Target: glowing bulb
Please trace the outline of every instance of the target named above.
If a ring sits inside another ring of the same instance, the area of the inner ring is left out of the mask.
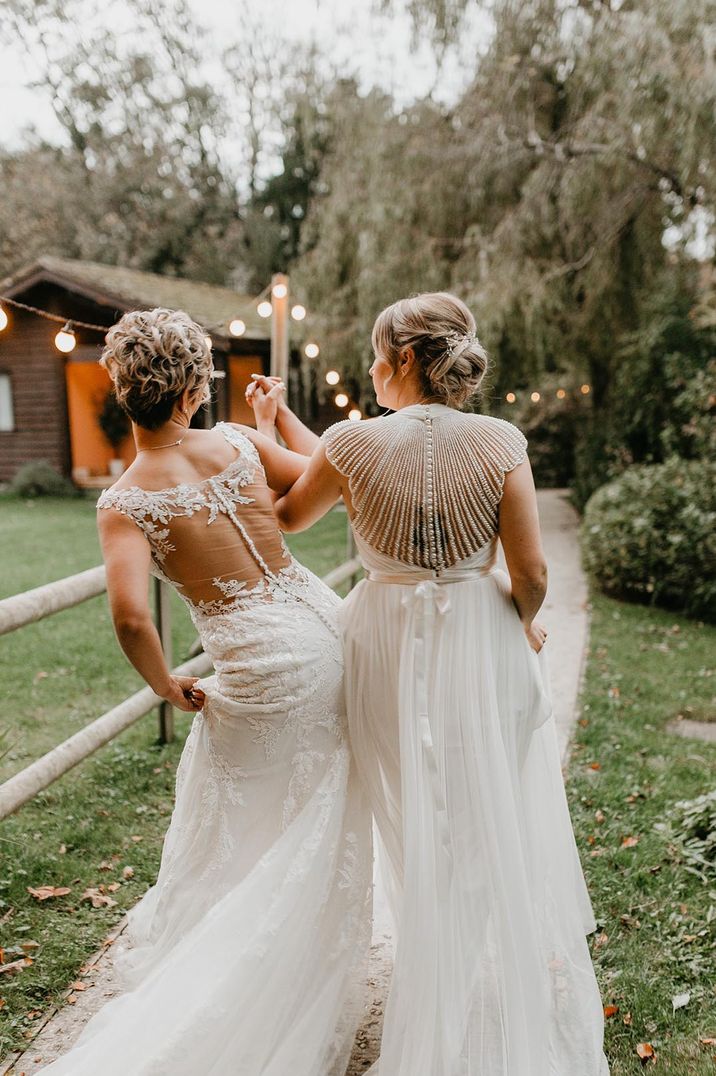
[[[58,350],[63,353],[69,353],[74,350],[76,343],[76,339],[69,322],[55,335],[55,344]]]
[[[340,380],[340,375],[338,371],[330,370],[326,372],[325,379],[328,384],[334,386],[338,384]]]
[[[299,321],[303,320],[306,316],[306,308],[301,304],[297,304],[292,307],[291,311],[291,315],[295,320]]]
[[[511,392],[508,392],[505,397],[507,402],[511,404],[515,402],[516,401],[516,397],[515,393]]]
[[[537,402],[539,401],[541,397],[539,392],[535,391],[536,392],[532,392],[530,398],[532,402]]]
[[[206,335],[204,339],[208,348],[211,350],[213,346],[212,339],[209,335]]]
[[[311,343],[306,344],[304,351],[306,356],[311,359],[314,359],[318,357],[320,351],[319,346],[315,343],[311,342]]]
[[[229,330],[232,335],[237,337],[243,335],[247,329],[245,323],[241,318],[237,318],[230,321]]]
[[[564,399],[566,396],[566,390],[562,388],[561,388],[556,391],[556,395],[558,399]]]
[[[8,324],[8,318],[6,313],[4,309],[0,305],[0,331],[4,330]]]
[[[362,414],[360,410],[356,408],[352,408],[348,413],[348,418],[352,421],[357,421],[362,418]]]
[[[590,391],[590,386],[587,384],[582,384],[580,388],[581,393],[585,395],[589,393]]]
[[[344,393],[338,393],[335,397],[334,401],[337,407],[342,408],[346,407],[349,401],[348,396]]]
[[[280,299],[285,298],[288,293],[288,290],[286,285],[282,283],[278,283],[272,287],[272,293],[275,298]]]
[[[258,304],[257,311],[258,315],[263,318],[267,318],[271,316],[272,312],[272,305],[268,300],[263,300]]]

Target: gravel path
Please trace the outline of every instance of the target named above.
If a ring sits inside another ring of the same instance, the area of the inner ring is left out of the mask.
[[[562,490],[540,490],[538,499],[544,546],[549,568],[549,584],[547,598],[540,615],[549,632],[548,651],[554,709],[562,755],[565,761],[574,718],[588,633],[587,586],[580,565],[576,535],[577,517]],[[69,994],[69,1004],[47,1014],[35,1037],[22,1055],[6,1060],[0,1069],[0,1076],[30,1076],[70,1047],[89,1018],[117,989],[112,966],[112,942],[124,928],[121,922],[108,937],[105,947],[88,962],[80,979],[87,989]],[[347,1076],[362,1076],[378,1056],[384,1005],[390,979],[392,952],[389,918],[377,888],[373,945],[368,975],[370,998],[365,1018],[359,1031]]]

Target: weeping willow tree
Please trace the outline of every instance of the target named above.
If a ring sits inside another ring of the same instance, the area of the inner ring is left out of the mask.
[[[303,233],[306,249],[295,270],[321,315],[328,361],[341,363],[366,390],[370,326],[380,307],[402,294],[445,286],[471,303],[496,364],[488,397],[495,405],[506,391],[551,379],[591,384],[590,406],[600,415],[613,409],[616,374],[624,359],[619,343],[653,315],[653,296],[674,273],[687,294],[696,293],[697,262],[686,253],[693,229],[713,222],[716,82],[716,39],[712,3],[657,0],[616,3],[502,0],[494,9],[494,33],[461,99],[450,109],[427,99],[400,113],[388,97],[375,92],[361,98],[350,84],[338,85],[328,103],[334,129],[321,176],[323,193],[314,199]],[[417,26],[445,41],[459,32],[460,3],[411,4]],[[606,426],[600,417],[597,433],[603,438]]]

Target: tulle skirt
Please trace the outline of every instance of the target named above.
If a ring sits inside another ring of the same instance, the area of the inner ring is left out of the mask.
[[[548,681],[548,643],[538,655],[529,646],[511,600],[507,574],[495,568],[448,583],[362,582],[345,601],[341,613],[345,647],[349,728],[357,764],[376,818],[387,894],[396,928],[395,966],[385,1019],[380,1061],[371,1071],[383,1076],[607,1076],[609,1069],[602,1050],[603,1010],[585,936],[596,927],[573,835],[562,776]]]

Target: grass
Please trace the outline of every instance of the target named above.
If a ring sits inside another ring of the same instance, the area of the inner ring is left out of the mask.
[[[154,880],[173,801],[175,770],[192,717],[176,711],[176,740],[169,745],[158,744],[156,716],[148,715],[5,821],[0,836],[0,942],[6,963],[22,957],[26,950],[33,962],[16,974],[0,974],[0,1057],[26,1043],[40,1014],[58,999],[111,928]],[[0,639],[0,668],[5,706],[0,724],[8,733],[0,742],[0,781],[5,779],[142,686],[140,679],[119,651],[110,622],[104,595]],[[92,499],[25,501],[6,496],[0,499],[0,548],[16,552],[0,561],[0,598],[97,565],[100,561]],[[335,512],[305,534],[291,536],[290,543],[297,556],[320,576],[345,558],[346,516]],[[183,660],[196,635],[181,600],[173,598],[173,638],[175,663]],[[87,888],[118,886],[104,894],[117,904],[96,908],[81,896]],[[71,893],[39,902],[26,889],[45,885],[69,887]],[[132,876],[124,878],[125,867],[132,867]]]
[[[606,1049],[613,1076],[627,1076],[644,1070],[635,1049],[639,1043],[651,1043],[658,1057],[643,1067],[678,1076],[713,1074],[716,1046],[700,1044],[700,1038],[716,1038],[716,872],[702,879],[687,870],[673,823],[674,804],[716,788],[716,744],[681,738],[666,731],[665,724],[690,707],[716,717],[714,694],[715,629],[669,613],[595,596],[585,688],[567,778],[567,790],[577,838],[599,926],[591,944],[605,1006],[618,1006],[618,1012],[606,1020]],[[689,1003],[675,1010],[671,999],[689,993]]]

